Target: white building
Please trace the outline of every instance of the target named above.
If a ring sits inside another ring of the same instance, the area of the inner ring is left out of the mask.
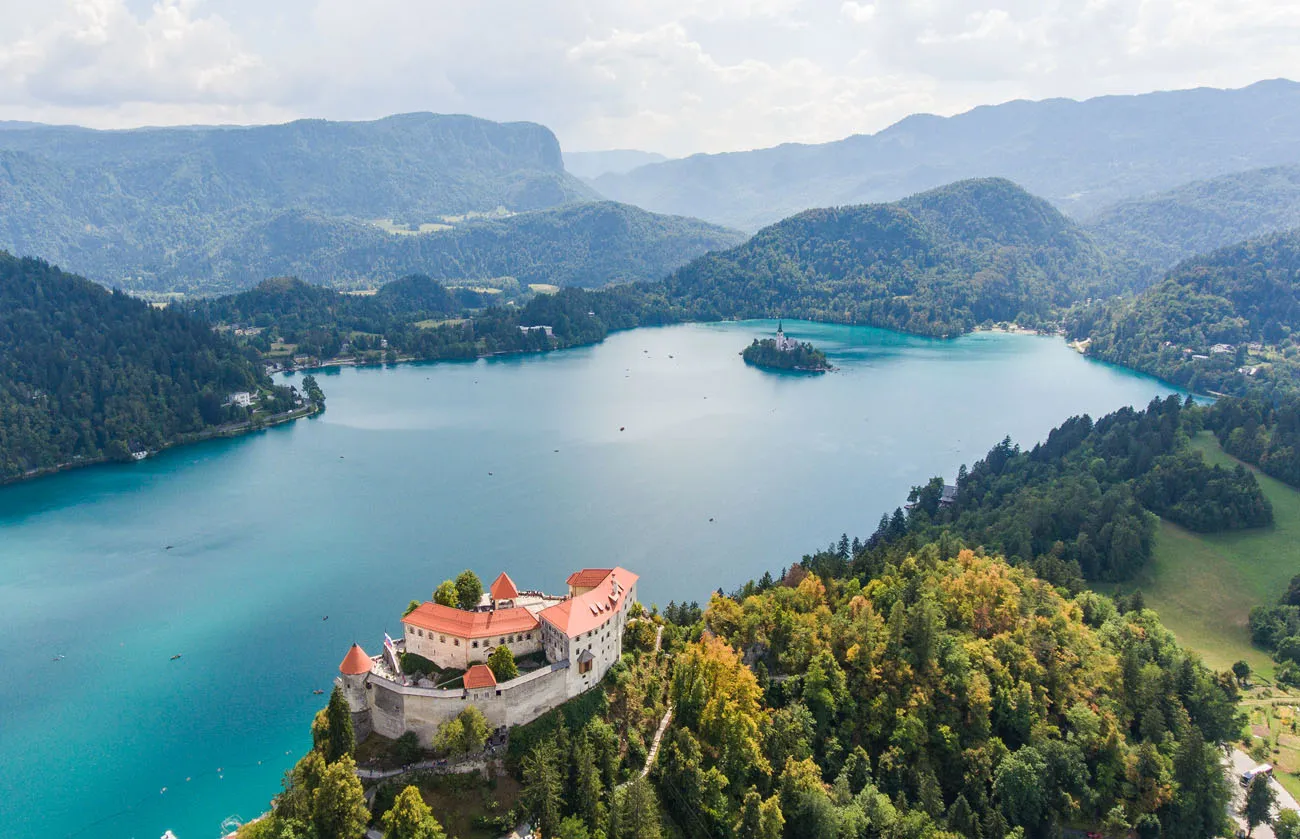
[[[783,331],[783,323],[779,322],[775,338],[777,349],[782,352],[793,351],[799,346],[799,341],[787,337]]]
[[[240,407],[248,408],[252,406],[253,394],[247,391],[232,392],[228,397],[225,403],[227,405],[234,405]]]

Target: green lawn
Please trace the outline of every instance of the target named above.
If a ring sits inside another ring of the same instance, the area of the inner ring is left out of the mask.
[[[1140,587],[1148,606],[1158,612],[1163,623],[1175,633],[1182,644],[1200,652],[1209,666],[1221,670],[1244,658],[1258,674],[1271,680],[1274,667],[1269,655],[1251,646],[1247,621],[1251,607],[1277,599],[1292,576],[1300,572],[1300,492],[1253,469],[1274,510],[1275,525],[1268,529],[1199,535],[1162,520],[1152,561],[1138,578],[1122,587],[1127,591]],[[1214,436],[1204,431],[1192,443],[1212,462],[1232,467],[1238,461],[1223,452]]]

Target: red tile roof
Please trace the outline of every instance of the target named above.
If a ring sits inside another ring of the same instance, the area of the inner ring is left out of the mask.
[[[573,573],[567,578],[566,582],[568,585],[582,588],[590,588],[599,585],[614,569],[604,568],[606,569],[590,568],[580,570]]]
[[[474,689],[494,687],[497,683],[494,673],[486,664],[474,664],[466,671],[463,677],[463,684],[466,689]]]
[[[550,623],[569,638],[573,638],[604,624],[616,610],[623,608],[629,590],[640,577],[625,569],[619,567],[614,569],[585,569],[570,576],[570,585],[575,578],[589,579],[597,573],[603,574],[590,591],[542,610],[539,617]]]
[[[358,644],[354,643],[338,668],[343,675],[358,675],[370,673],[372,662],[370,658]]]
[[[425,602],[401,619],[403,623],[431,631],[463,638],[482,638],[536,630],[539,626],[537,618],[525,608],[521,607],[491,611],[478,611],[472,612],[445,606],[431,602]]]
[[[494,601],[503,600],[513,600],[517,598],[519,593],[517,588],[509,576],[503,571],[490,586],[490,591],[491,597]]]

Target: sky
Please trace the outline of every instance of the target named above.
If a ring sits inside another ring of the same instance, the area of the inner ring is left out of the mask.
[[[1200,86],[1239,87],[1266,78],[1300,78],[1300,4],[1292,0],[899,0],[354,0],[0,0],[0,119],[79,124],[103,128],[176,124],[281,122],[299,118],[368,119],[409,111],[465,113],[500,121],[531,120],[552,128],[565,151],[635,148],[676,156],[764,147],[786,142],[821,142],[879,130],[913,112],[949,114],[1016,98],[1085,97]]]

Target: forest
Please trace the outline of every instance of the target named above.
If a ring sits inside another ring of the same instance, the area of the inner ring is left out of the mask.
[[[1300,166],[1291,165],[1249,170],[1191,182],[1166,192],[1139,197],[1104,208],[1085,222],[1085,229],[1110,254],[1115,269],[1129,274],[1132,287],[1143,290],[1163,278],[1167,271],[1183,260],[1245,240],[1300,226]]]
[[[733,246],[744,240],[744,234],[688,218],[653,214],[632,206],[608,202],[587,202],[512,214],[491,214],[433,226],[439,228],[420,233],[418,225],[400,227],[394,233],[365,221],[329,218],[300,211],[287,211],[243,230],[196,254],[174,270],[199,279],[185,283],[153,281],[149,287],[156,290],[189,290],[207,294],[249,287],[266,277],[291,275],[313,283],[345,288],[370,286],[413,273],[428,275],[441,281],[462,283],[510,276],[523,285],[542,284],[596,288],[617,283],[658,280],[672,270],[709,251]]]
[[[849,549],[848,537],[781,572],[714,596],[706,609],[651,610],[625,630],[625,655],[599,688],[512,732],[505,765],[520,791],[511,809],[480,818],[484,827],[499,832],[523,820],[554,839],[882,839],[1046,839],[1069,827],[1095,831],[1111,839],[1201,839],[1222,831],[1229,794],[1216,745],[1240,732],[1237,682],[1231,673],[1213,673],[1178,645],[1153,613],[1091,592],[1072,595],[995,556],[968,548],[950,530],[931,543],[913,535],[888,545]],[[398,839],[447,835],[420,790],[437,779],[417,775],[380,785],[368,808],[356,767],[347,703],[337,691],[313,725],[314,750],[289,772],[269,817],[240,831],[241,839],[352,838],[373,823]],[[435,754],[452,754],[481,745],[487,730],[467,711],[435,736]],[[647,780],[641,777],[652,735],[671,702],[672,716]]]
[[[1056,309],[1093,294],[1117,290],[1108,285],[1104,256],[1084,233],[1052,207],[1004,179],[986,179],[956,183],[894,203],[809,210],[759,231],[751,240],[731,250],[705,255],[667,277],[662,284],[663,296],[696,312],[701,319],[790,317],[879,326],[925,335],[953,337],[986,323],[1016,321],[1031,327],[1050,321]]]
[[[1224,398],[1216,401],[1206,414],[1206,425],[1216,436],[1225,451],[1239,459],[1257,466],[1265,473],[1294,487],[1300,488],[1300,396],[1292,395],[1269,402],[1259,399]]]
[[[292,403],[287,388],[273,389],[255,356],[214,332],[206,322],[175,309],[160,309],[60,270],[41,260],[16,258],[0,251],[0,480],[82,461],[130,458],[132,452],[156,449],[185,435],[250,418],[249,409],[223,403],[233,391],[264,392],[269,402],[286,410]]]
[[[1046,440],[1025,451],[1006,438],[974,465],[959,469],[953,503],[942,504],[943,479],[937,478],[912,490],[908,508],[883,517],[870,544],[885,543],[917,535],[932,539],[947,529],[1016,563],[1030,566],[1039,576],[1076,591],[1087,581],[1120,581],[1128,579],[1150,559],[1158,514],[1196,532],[1213,532],[1271,525],[1273,511],[1253,475],[1241,465],[1231,470],[1207,464],[1187,443],[1205,421],[1205,411],[1173,397],[1154,401],[1144,410],[1125,408],[1094,421],[1086,415],[1072,418],[1050,432]]]
[[[413,275],[386,284],[373,294],[349,294],[288,278],[267,279],[248,292],[184,304],[190,312],[224,328],[253,327],[262,331],[242,340],[265,356],[273,353],[277,342],[294,346],[296,354],[324,360],[347,356],[365,363],[404,360],[472,359],[493,354],[542,351],[596,343],[615,330],[682,321],[690,314],[647,292],[643,286],[626,284],[595,292],[574,288],[527,296],[522,305],[496,303],[493,295],[462,288],[448,288],[424,275]]]

